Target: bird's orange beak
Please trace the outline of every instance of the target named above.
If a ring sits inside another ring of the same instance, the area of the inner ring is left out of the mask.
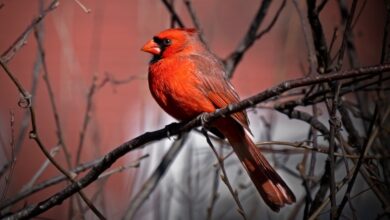
[[[161,52],[161,50],[158,44],[152,40],[148,41],[141,49],[142,51],[150,53],[154,55],[159,55]]]

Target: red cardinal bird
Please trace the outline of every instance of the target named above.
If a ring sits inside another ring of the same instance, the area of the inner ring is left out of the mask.
[[[169,114],[179,120],[190,120],[204,112],[213,112],[230,104],[239,102],[239,98],[233,87],[225,77],[224,67],[215,55],[201,42],[195,29],[168,29],[155,36],[143,46],[142,50],[153,55],[149,68],[148,82],[151,93],[159,105]],[[251,138],[248,119],[245,110],[211,122],[211,127],[227,138],[260,194],[266,203],[272,210],[277,211],[286,204],[295,203],[295,196],[286,184],[276,172],[257,148]]]

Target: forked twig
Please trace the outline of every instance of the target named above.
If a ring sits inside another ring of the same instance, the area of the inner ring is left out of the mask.
[[[224,162],[221,156],[219,155],[209,137],[206,130],[203,129],[203,133],[206,138],[207,142],[211,148],[217,158],[219,164],[220,170],[221,168],[222,175],[220,176],[222,181],[224,182],[232,196],[234,200],[237,205],[237,212],[241,215],[244,220],[247,219],[244,209],[239,199],[237,190],[233,189],[233,188],[227,176],[227,173],[224,166]]]

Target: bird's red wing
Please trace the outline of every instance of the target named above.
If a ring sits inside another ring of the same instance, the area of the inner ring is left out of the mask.
[[[218,58],[211,56],[193,55],[190,57],[196,68],[198,79],[200,83],[198,87],[203,93],[213,104],[217,108],[223,108],[231,104],[236,103],[240,101],[239,97],[232,86],[225,77],[225,73],[222,64],[216,59]],[[247,130],[250,131],[249,126],[249,122],[245,111],[241,111],[243,112],[238,112],[231,115],[233,119],[234,119],[240,124]]]
[[[212,91],[214,92],[209,92],[208,97],[213,104],[218,108],[223,108],[230,104],[235,103],[237,103],[239,100],[232,99],[232,96],[229,96],[225,94],[227,93],[216,92]],[[247,117],[246,112],[239,112],[231,115],[232,117],[233,118],[243,126],[246,130],[250,131]]]

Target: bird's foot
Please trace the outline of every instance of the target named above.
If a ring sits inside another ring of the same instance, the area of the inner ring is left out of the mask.
[[[171,139],[173,133],[178,133],[176,132],[180,127],[181,123],[175,122],[174,122],[170,124],[165,126],[165,128],[167,131],[167,135],[168,139]],[[179,134],[178,134],[179,136],[181,135]]]
[[[201,126],[202,127],[207,127],[207,124],[209,121],[207,117],[207,113],[203,113],[197,116],[197,120],[200,120]]]

